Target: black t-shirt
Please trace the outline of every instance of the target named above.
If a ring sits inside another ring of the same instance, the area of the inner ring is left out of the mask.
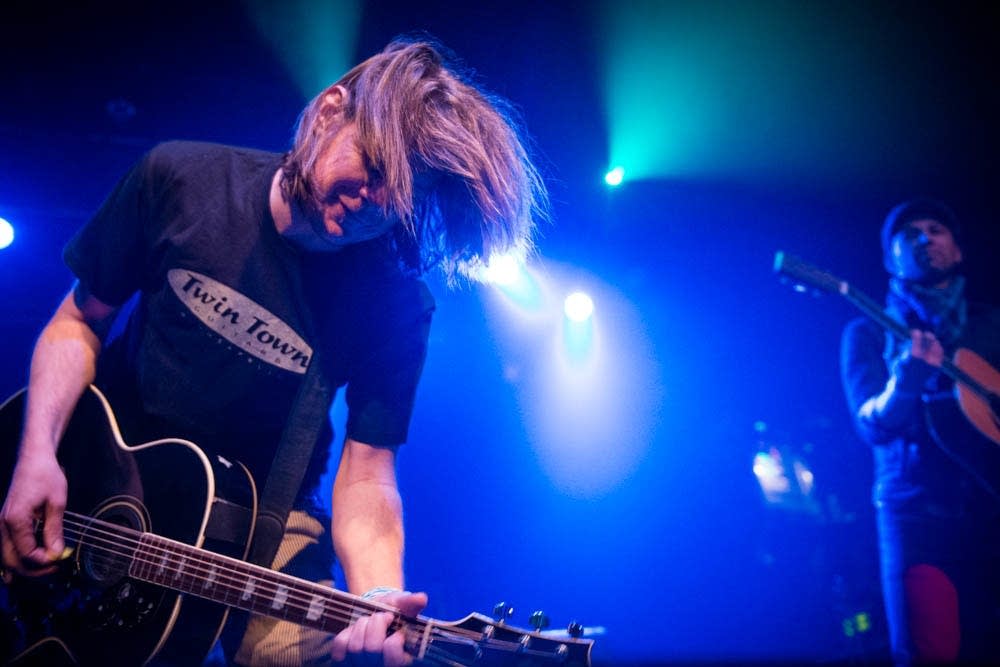
[[[171,142],[154,147],[117,185],[93,219],[77,233],[65,249],[64,260],[91,294],[111,305],[124,305],[121,332],[107,341],[98,362],[98,381],[121,419],[125,436],[133,441],[161,437],[188,438],[211,452],[242,460],[262,483],[303,375],[317,349],[327,381],[334,387],[347,385],[348,437],[374,445],[391,446],[405,441],[417,383],[425,357],[433,300],[423,282],[404,273],[384,240],[377,239],[334,253],[304,253],[278,236],[269,208],[270,184],[281,160],[278,154],[201,143]],[[307,480],[313,484],[325,465],[330,433],[327,428]]]

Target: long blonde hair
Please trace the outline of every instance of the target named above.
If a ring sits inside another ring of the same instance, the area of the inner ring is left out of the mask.
[[[388,196],[384,212],[403,220],[394,237],[404,263],[420,271],[439,264],[450,277],[488,259],[492,253],[528,251],[536,220],[546,217],[547,191],[523,144],[511,109],[505,101],[482,92],[445,63],[439,48],[429,42],[396,39],[381,52],[358,65],[311,101],[300,115],[292,148],[283,161],[282,190],[285,196],[308,202],[313,197],[308,178],[329,137],[323,120],[324,97],[339,85],[349,91],[342,111],[346,120],[356,122],[362,155],[371,168],[382,176]]]

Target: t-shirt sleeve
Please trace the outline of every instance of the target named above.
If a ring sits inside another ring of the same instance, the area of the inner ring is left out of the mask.
[[[164,149],[158,147],[144,156],[116,185],[96,213],[69,241],[63,253],[65,263],[90,293],[109,305],[120,306],[142,285],[144,267],[148,266],[151,234],[150,221],[154,219],[156,208],[161,205],[159,194],[165,170]]]
[[[414,281],[387,304],[383,304],[362,329],[368,349],[352,364],[352,375],[347,384],[347,401],[348,409],[347,436],[352,439],[377,446],[393,446],[406,442],[417,387],[425,361],[434,302],[423,281]]]

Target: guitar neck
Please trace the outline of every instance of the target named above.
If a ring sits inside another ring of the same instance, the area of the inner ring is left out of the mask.
[[[909,340],[910,332],[907,326],[889,315],[883,310],[883,306],[862,292],[855,289],[847,282],[795,256],[779,250],[775,256],[774,267],[775,271],[796,281],[800,284],[810,285],[824,291],[839,294],[853,304],[865,315],[898,339],[904,341]],[[991,405],[997,401],[996,395],[946,357],[941,364],[941,371],[951,379],[965,386],[972,392]]]
[[[140,537],[129,568],[129,575],[136,579],[247,611],[334,633],[344,629],[359,617],[381,611],[394,612],[393,630],[405,626],[421,634],[426,620],[402,617],[397,610],[318,584],[306,581],[222,555],[145,532]]]
[[[880,304],[863,293],[855,289],[845,282],[841,282],[839,292],[867,316],[898,339],[905,341],[910,339],[910,331],[905,325],[886,313]],[[992,400],[993,393],[947,358],[943,358],[940,370],[949,378],[964,385],[981,398],[988,402]]]
[[[150,533],[137,531],[117,524],[67,511],[63,518],[68,535],[77,535],[78,552],[93,554],[84,558],[97,558],[105,569],[119,567],[132,579],[253,613],[336,634],[361,618],[381,611],[394,615],[387,631],[404,633],[404,649],[417,659],[447,665],[471,664],[485,660],[484,664],[494,664],[483,656],[496,656],[503,664],[517,656],[517,664],[572,667],[589,665],[590,640],[575,638],[550,639],[537,632],[529,632],[473,615],[460,622],[446,623],[422,617],[405,617],[397,609],[344,592]]]
[[[898,339],[907,341],[910,337],[909,329],[904,324],[887,314],[879,303],[862,292],[854,288],[845,282],[841,282],[840,293],[867,316]]]

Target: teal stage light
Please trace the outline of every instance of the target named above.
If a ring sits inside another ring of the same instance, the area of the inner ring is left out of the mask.
[[[618,166],[607,172],[604,178],[607,185],[615,187],[621,184],[624,178],[624,167]]]

